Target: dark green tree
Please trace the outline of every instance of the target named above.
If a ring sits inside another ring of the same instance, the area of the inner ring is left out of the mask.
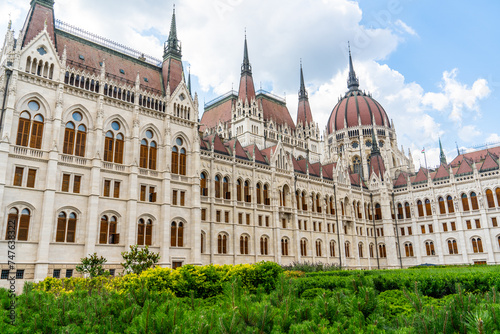
[[[76,271],[85,274],[89,274],[91,278],[98,276],[104,275],[105,273],[103,266],[107,261],[107,259],[101,256],[100,259],[97,255],[97,253],[92,254],[87,257],[81,259],[81,264],[76,266]]]
[[[141,249],[136,245],[130,245],[130,251],[121,253],[121,254],[125,262],[121,263],[127,273],[132,273],[139,274],[143,271],[154,266],[159,261],[160,257],[159,253],[151,252],[147,246]]]

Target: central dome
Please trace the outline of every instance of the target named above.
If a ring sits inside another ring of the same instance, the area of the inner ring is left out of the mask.
[[[345,95],[337,104],[333,109],[328,122],[327,128],[328,134],[347,128],[361,126],[383,126],[390,127],[390,121],[383,107],[374,99],[369,95],[359,90],[350,90]]]

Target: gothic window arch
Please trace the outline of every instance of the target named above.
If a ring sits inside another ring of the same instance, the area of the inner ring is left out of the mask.
[[[145,131],[145,132],[141,141],[140,150],[140,168],[148,168],[152,170],[156,170],[157,166],[157,142],[154,140],[156,139],[153,131],[149,129]]]
[[[238,178],[236,187],[237,197],[237,201],[241,201],[242,199],[242,181],[243,180],[239,179]]]
[[[247,235],[245,234],[240,236],[240,254],[244,255],[248,255],[249,253],[249,241],[250,237]]]
[[[401,203],[398,203],[397,205],[398,215],[398,219],[402,219],[404,218],[403,213],[403,207]]]
[[[363,243],[361,242],[359,243],[358,244],[358,254],[360,258],[363,258],[364,257],[363,252]]]
[[[406,242],[404,245],[405,249],[405,253],[406,257],[414,257],[413,246],[411,242]]]
[[[137,231],[137,245],[144,245],[151,246],[152,244],[153,227],[153,223],[151,219],[141,218],[138,220]]]
[[[369,248],[369,252],[370,258],[374,258],[375,257],[374,248],[374,244],[372,243],[370,243]]]
[[[448,195],[447,198],[447,203],[448,213],[454,213],[454,209],[453,200],[452,196]]]
[[[175,144],[172,148],[171,163],[171,171],[173,174],[186,175],[187,169],[187,162],[186,149],[184,141],[181,137],[176,137]]]
[[[473,252],[476,253],[481,253],[483,252],[483,248],[482,241],[480,237],[473,237],[471,240]]]
[[[321,257],[322,255],[322,241],[318,239],[315,244],[316,248],[316,255],[317,257]]]
[[[432,216],[432,212],[431,203],[429,199],[425,199],[425,206],[426,216]]]
[[[304,238],[300,240],[300,248],[301,256],[307,256],[307,240]]]
[[[281,240],[281,250],[282,256],[288,256],[289,254],[289,239],[287,237],[283,237]]]
[[[335,257],[336,247],[336,242],[333,240],[331,240],[329,244],[330,250],[330,257]]]
[[[26,208],[18,207],[12,207],[9,211],[7,221],[6,236],[6,240],[28,241],[29,228],[30,224],[31,217],[31,213],[30,209]]]
[[[106,214],[101,216],[100,228],[99,241],[100,244],[119,244],[119,235],[117,232],[118,218],[114,215],[110,215]]]
[[[384,244],[379,244],[379,257],[381,258],[385,258],[387,257],[386,250],[386,245]]]
[[[251,202],[250,185],[250,181],[246,180],[244,183],[244,201],[249,203]]]
[[[56,234],[56,242],[60,242],[73,243],[75,242],[76,229],[77,219],[77,213],[73,212],[68,213],[62,210],[58,215],[57,221]]]
[[[219,233],[217,239],[218,245],[217,243],[218,249],[218,254],[227,254],[228,252],[228,238],[227,234],[223,233]]]
[[[87,128],[83,120],[82,112],[77,111],[72,112],[72,120],[68,121],[65,126],[65,130],[63,148],[63,153],[66,154],[79,156],[83,157],[85,156],[86,144]]]
[[[449,239],[447,242],[449,254],[458,254],[458,248],[457,241],[454,239]]]
[[[214,179],[215,197],[217,198],[221,198],[221,177],[218,175],[216,175]]]
[[[425,216],[424,215],[423,204],[421,200],[418,200],[417,203],[418,216],[421,217]]]
[[[269,189],[269,185],[268,184],[264,184],[263,193],[264,204],[266,205],[270,205]]]
[[[41,149],[43,136],[44,124],[44,116],[40,112],[41,107],[37,101],[31,100],[27,105],[27,110],[22,111],[19,117],[18,130],[17,132],[16,145],[20,146],[29,147],[37,149]]]
[[[223,192],[222,194],[224,199],[231,199],[230,185],[229,178],[227,176],[223,178],[222,190]]]
[[[203,231],[201,231],[200,240],[200,253],[203,254],[205,253],[205,247],[206,233]]]
[[[479,209],[477,196],[475,192],[471,192],[470,197],[471,198],[471,202],[472,210],[477,210]]]
[[[489,208],[493,208],[495,207],[495,203],[493,195],[493,191],[491,189],[487,189],[486,192],[485,191],[488,207]]]
[[[406,219],[410,219],[411,218],[411,214],[410,205],[408,202],[405,202],[404,207],[405,205],[405,217]]]
[[[171,224],[171,231],[170,235],[171,239],[171,247],[184,247],[184,241],[183,243],[184,237],[184,223],[181,221],[173,221]]]
[[[381,205],[378,203],[376,203],[375,206],[375,219],[377,220],[381,220],[383,218],[382,215]]]
[[[461,199],[462,199],[462,203],[463,211],[468,211],[470,210],[469,205],[467,194],[463,193],[462,192]]]
[[[260,241],[260,254],[263,255],[267,255],[269,254],[268,249],[269,251],[269,237],[267,236],[261,236]]]
[[[303,191],[302,194],[302,209],[303,211],[307,211],[307,195],[305,191]]]
[[[497,202],[497,206],[500,207],[500,187],[496,188],[495,190]]]
[[[200,175],[200,190],[201,196],[208,196],[207,179],[207,174],[204,172],[203,171]]]
[[[444,198],[440,196],[438,199],[439,207],[440,210],[440,214],[446,214],[446,210],[445,205]]]
[[[113,121],[110,126],[110,129],[106,132],[105,136],[104,155],[104,160],[110,162],[114,162],[119,164],[123,164],[124,140],[124,136],[122,132],[122,125],[117,121]]]
[[[347,240],[344,244],[345,250],[345,254],[346,258],[350,257],[351,256],[350,253],[350,244]]]
[[[259,181],[256,186],[256,196],[257,204],[262,204],[262,195],[261,193],[262,189],[261,184]]]
[[[426,241],[425,244],[426,252],[427,256],[431,256],[436,255],[433,241]]]
[[[359,156],[354,156],[353,159],[353,170],[354,174],[359,174],[361,173],[360,168],[361,164],[361,160]]]

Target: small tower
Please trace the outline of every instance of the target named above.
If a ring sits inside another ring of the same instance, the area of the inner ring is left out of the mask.
[[[170,31],[168,40],[164,45],[164,51],[162,71],[164,89],[165,95],[171,95],[183,79],[184,74],[183,73],[182,59],[181,44],[177,37],[176,25],[175,8],[174,6],[172,17]],[[168,88],[170,91],[166,92]]]
[[[252,74],[252,68],[249,59],[248,52],[247,39],[245,34],[244,47],[243,62],[241,66],[241,75],[237,101],[232,110],[232,127],[231,132],[240,142],[244,146],[255,144],[261,149],[264,148],[264,131],[263,112],[260,106],[257,102],[255,89]]]
[[[372,173],[374,173],[383,181],[384,176],[385,172],[385,165],[382,157],[380,153],[375,135],[375,130],[376,129],[372,128],[372,147],[370,157],[370,172],[369,174],[371,179]]]
[[[351,55],[350,46],[348,43],[349,55],[349,73],[348,77],[347,84],[349,91],[353,91],[358,90],[359,86],[359,80],[356,76],[353,66],[352,58]]]

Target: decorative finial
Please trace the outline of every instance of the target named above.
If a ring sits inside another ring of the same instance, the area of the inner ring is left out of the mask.
[[[347,84],[348,84],[348,88],[351,92],[352,91],[358,90],[359,84],[359,80],[356,76],[353,66],[351,53],[349,40],[348,42],[349,64],[349,72]]]
[[[9,19],[8,26],[8,30],[11,30],[12,25],[11,14],[10,12],[9,14]]]

